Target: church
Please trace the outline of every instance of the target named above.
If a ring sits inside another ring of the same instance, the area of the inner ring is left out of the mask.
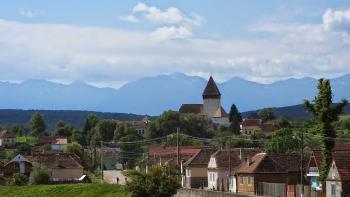
[[[207,117],[205,118],[211,119],[214,124],[223,125],[229,125],[229,120],[228,115],[224,109],[221,105],[221,94],[212,76],[210,76],[210,77],[202,95],[203,99],[203,104],[182,104],[179,110],[180,113],[191,113]]]

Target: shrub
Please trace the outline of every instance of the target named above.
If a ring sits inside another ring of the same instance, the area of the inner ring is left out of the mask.
[[[3,175],[0,175],[0,185],[6,185],[6,180]]]
[[[42,166],[35,164],[33,167],[32,171],[30,175],[30,184],[36,185],[37,184],[46,184],[50,182],[50,174],[46,166]]]
[[[15,173],[12,178],[10,184],[11,185],[15,185],[19,186],[26,185],[28,182],[28,177],[26,175],[18,173]]]

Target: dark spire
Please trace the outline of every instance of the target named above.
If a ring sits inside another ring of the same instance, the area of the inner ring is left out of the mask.
[[[203,95],[203,99],[210,98],[220,98],[221,96],[221,94],[215,82],[212,77],[211,75],[210,77],[207,84],[205,88],[202,97]]]

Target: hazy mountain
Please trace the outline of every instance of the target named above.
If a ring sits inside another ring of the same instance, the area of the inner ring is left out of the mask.
[[[170,109],[177,110],[182,103],[202,103],[202,92],[206,84],[206,79],[193,76],[189,76],[179,73],[175,73],[170,75],[162,75],[154,77],[149,77],[128,83],[117,90],[109,88],[98,88],[87,84],[81,81],[78,81],[68,85],[59,84],[42,80],[29,80],[19,84],[4,82],[0,82],[0,108],[5,109],[15,109],[84,110],[112,112],[125,112],[129,113],[157,115],[166,110]],[[305,99],[313,99],[316,93],[317,80],[312,78],[292,79],[283,80],[270,84],[260,84],[235,77],[218,85],[222,95],[222,102],[227,112],[232,103],[236,104],[240,111],[248,111],[266,107],[280,107],[300,104]],[[334,93],[334,102],[338,101],[342,98],[350,99],[350,75],[345,75],[331,80]]]

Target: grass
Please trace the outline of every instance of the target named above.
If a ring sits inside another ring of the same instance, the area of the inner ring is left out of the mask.
[[[18,136],[17,138],[16,136],[16,141],[19,143],[28,143],[30,145],[35,145],[37,141],[38,140],[34,137],[30,136]]]
[[[41,185],[19,186],[0,186],[0,196],[3,197],[48,197],[46,196],[53,197],[93,197],[97,196],[102,197],[129,197],[132,195],[126,191],[125,186],[106,184],[61,184],[59,185]]]

